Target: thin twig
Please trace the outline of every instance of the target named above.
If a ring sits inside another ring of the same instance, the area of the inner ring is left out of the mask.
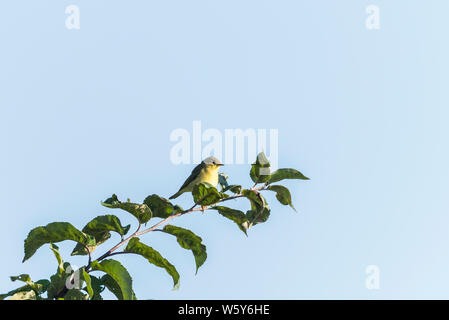
[[[136,254],[133,252],[120,251],[118,252],[114,252],[109,255],[110,256],[122,254]]]

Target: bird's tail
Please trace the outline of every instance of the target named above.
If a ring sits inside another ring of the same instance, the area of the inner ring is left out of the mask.
[[[171,199],[175,199],[176,198],[184,192],[181,192],[181,190],[179,191],[173,195],[168,198]]]

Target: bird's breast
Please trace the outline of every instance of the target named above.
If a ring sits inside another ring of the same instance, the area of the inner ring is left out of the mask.
[[[218,170],[209,169],[205,168],[207,169],[203,169],[200,174],[198,183],[205,182],[209,183],[215,187],[218,183]]]

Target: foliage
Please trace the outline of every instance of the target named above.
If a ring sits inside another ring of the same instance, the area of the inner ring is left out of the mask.
[[[275,183],[287,179],[309,180],[302,173],[294,169],[280,169],[270,172],[270,163],[264,154],[260,152],[255,162],[251,166],[250,177],[254,183],[253,187],[243,190],[241,185],[230,185],[227,180],[228,176],[222,173],[219,174],[220,191],[208,183],[201,183],[194,186],[192,193],[194,206],[186,210],[155,194],[150,195],[141,203],[133,203],[129,200],[121,202],[115,194],[101,203],[104,207],[126,211],[136,218],[138,226],[137,230],[128,236],[130,225],[123,226],[118,217],[111,214],[95,217],[80,230],[67,222],[55,222],[32,229],[24,243],[24,262],[32,257],[41,246],[48,244],[56,259],[57,265],[56,272],[48,278],[33,282],[27,273],[11,277],[11,281],[19,281],[25,284],[16,289],[0,295],[0,300],[8,298],[14,300],[38,300],[47,299],[70,300],[102,300],[102,292],[107,289],[120,300],[135,300],[136,296],[133,290],[133,281],[127,269],[119,262],[110,257],[119,254],[132,254],[139,255],[155,266],[164,269],[173,280],[174,289],[179,288],[180,276],[174,265],[153,248],[142,242],[139,237],[149,232],[159,231],[173,237],[182,248],[190,251],[193,255],[197,272],[207,259],[206,247],[201,237],[189,230],[166,223],[175,218],[196,211],[214,210],[225,218],[234,222],[241,231],[248,235],[248,229],[269,219],[271,210],[261,191],[272,191],[280,203],[294,208],[290,191],[284,186]],[[86,265],[77,270],[73,270],[69,262],[64,262],[55,243],[68,240],[75,243],[72,255],[87,255],[88,259]],[[103,246],[111,237],[111,232],[120,235],[121,241],[96,259],[92,259],[92,254],[98,247]],[[250,209],[245,212],[224,206],[223,202],[243,197],[249,201]],[[162,219],[146,229],[140,230],[149,222],[157,219]],[[117,250],[127,244],[121,252]]]

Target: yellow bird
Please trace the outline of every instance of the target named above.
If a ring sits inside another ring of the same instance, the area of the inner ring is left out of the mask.
[[[203,160],[200,164],[195,167],[190,175],[181,187],[178,192],[171,196],[169,199],[173,199],[186,192],[191,192],[196,184],[200,183],[205,182],[209,183],[215,187],[218,183],[219,180],[218,173],[219,168],[224,165],[216,157],[210,156]]]

